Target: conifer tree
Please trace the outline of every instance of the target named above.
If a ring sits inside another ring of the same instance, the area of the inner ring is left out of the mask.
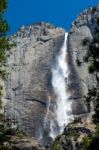
[[[8,39],[6,35],[9,30],[9,27],[7,22],[5,18],[5,13],[7,9],[8,4],[8,0],[0,0],[0,80],[5,79],[6,73],[4,69],[4,67],[6,63],[6,50],[10,47]],[[0,82],[0,108],[2,108],[2,94],[3,96],[2,92],[3,88]]]

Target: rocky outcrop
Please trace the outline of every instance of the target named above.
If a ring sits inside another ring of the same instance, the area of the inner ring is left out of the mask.
[[[72,58],[73,58],[74,67],[75,67],[78,74],[81,86],[80,91],[84,90],[83,91],[83,95],[87,95],[88,89],[94,88],[92,87],[97,85],[95,84],[97,83],[95,75],[91,74],[89,74],[88,70],[88,66],[90,62],[89,63],[85,63],[84,61],[84,57],[87,53],[88,51],[88,47],[87,43],[85,44],[84,45],[84,40],[92,41],[95,36],[96,36],[96,32],[99,31],[99,25],[97,24],[97,20],[99,17],[99,5],[96,5],[98,6],[92,8],[92,7],[86,10],[82,13],[79,16],[76,20],[76,21],[73,22],[71,30],[69,32],[68,43],[69,53],[70,53]]]
[[[33,137],[25,137],[21,138],[21,139],[15,136],[15,138],[14,136],[11,140],[12,145],[11,143],[11,149],[14,150],[46,150],[40,145],[41,144],[37,142],[36,139],[31,138]]]
[[[0,150],[6,149],[9,150],[45,150],[44,147],[42,147],[38,141],[34,138],[21,132],[16,132],[16,130],[14,134],[14,130],[12,135],[11,131],[10,129],[10,133],[9,131],[6,135],[5,141],[1,144],[1,140],[0,143]],[[0,134],[1,136],[1,132]]]
[[[11,123],[14,127],[18,127],[19,129],[24,131],[30,134],[35,137],[39,138],[42,136],[44,125],[44,121],[46,114],[48,101],[51,88],[51,82],[50,84],[51,78],[51,66],[53,62],[55,56],[60,49],[63,43],[64,39],[65,32],[64,30],[60,28],[56,28],[50,24],[46,23],[40,23],[25,27],[23,26],[14,36],[9,39],[12,44],[13,42],[15,46],[11,49],[9,53],[8,64],[8,68],[9,72],[8,79],[6,82],[6,96],[5,98],[7,102],[5,108],[4,114],[5,118],[5,120],[8,124]]]
[[[88,42],[91,42],[96,35],[96,32],[99,31],[99,25],[97,24],[97,20],[99,17],[99,5],[95,6],[97,7],[91,8],[90,8],[79,15],[77,19],[73,22],[71,30],[69,32],[68,41],[68,45],[69,61],[69,66],[71,71],[70,74],[70,86],[72,90],[72,98],[75,99],[73,105],[73,110],[74,114],[78,114],[82,110],[83,113],[82,107],[79,107],[79,105],[82,106],[82,105],[81,98],[83,102],[83,96],[88,94],[88,89],[92,89],[92,88],[97,86],[96,74],[90,74],[88,71],[88,67],[91,61],[91,59],[87,64],[84,60],[84,57],[87,55],[88,51]]]
[[[60,150],[83,150],[84,148],[84,138],[88,136],[90,137],[94,134],[96,126],[96,125],[93,124],[92,119],[92,115],[94,114],[89,113],[91,114],[86,114],[79,116],[76,118],[75,118],[74,122],[73,122],[68,125],[67,126],[64,130],[63,134],[58,136],[53,143],[51,150],[56,150],[54,149],[58,147],[59,149]]]

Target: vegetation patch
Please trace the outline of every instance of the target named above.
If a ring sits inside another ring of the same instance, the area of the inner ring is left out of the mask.
[[[83,150],[99,150],[99,126],[97,126],[96,131],[94,135],[92,137],[86,136],[83,138]]]
[[[67,132],[65,136],[69,138],[75,137],[73,138],[77,139],[80,135],[77,131],[74,130],[76,129],[69,129],[71,130]]]
[[[96,33],[96,38],[99,39],[99,33]]]
[[[88,67],[88,71],[91,75],[92,72],[93,74],[96,69],[95,65],[93,64],[92,64]]]
[[[88,38],[86,38],[82,40],[82,46],[85,46],[89,44],[90,43],[90,39]]]
[[[61,150],[61,147],[59,143],[54,143],[52,149],[53,150]]]

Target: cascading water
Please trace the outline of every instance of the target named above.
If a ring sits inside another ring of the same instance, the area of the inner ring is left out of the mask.
[[[70,121],[72,115],[70,115],[71,111],[71,103],[68,99],[69,95],[67,91],[66,90],[66,85],[68,82],[68,77],[69,73],[66,57],[67,53],[66,49],[67,51],[67,39],[68,33],[65,34],[65,39],[62,47],[60,51],[58,56],[57,56],[55,65],[53,65],[52,72],[52,85],[54,93],[55,93],[56,98],[55,102],[56,100],[55,116],[56,118],[55,119],[50,121],[50,136],[54,138],[59,134],[61,134],[63,132],[64,128]]]

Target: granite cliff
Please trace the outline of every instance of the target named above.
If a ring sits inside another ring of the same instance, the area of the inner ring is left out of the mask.
[[[93,8],[91,6],[90,8],[85,10],[84,12],[80,14],[76,20],[72,23],[72,27],[69,32],[68,43],[68,47],[69,53],[73,59],[73,63],[79,75],[80,82],[81,86],[81,91],[83,91],[83,95],[86,95],[88,91],[88,89],[91,89],[94,85],[95,87],[97,82],[96,79],[95,74],[90,74],[88,71],[88,66],[90,62],[87,64],[84,60],[84,55],[85,57],[88,51],[88,40],[89,42],[92,41],[96,36],[96,34],[99,30],[99,25],[97,24],[97,20],[99,17],[99,5],[97,5],[97,6]],[[86,44],[83,43],[86,42]]]
[[[8,64],[9,72],[8,79],[6,83],[6,95],[5,100],[6,98],[7,103],[5,107],[5,120],[17,126],[18,126],[19,129],[24,131],[32,135],[37,138],[40,138],[42,135],[44,127],[44,120],[46,116],[49,95],[51,94],[51,66],[53,63],[56,54],[59,50],[62,45],[64,38],[65,31],[64,30],[60,28],[56,28],[53,26],[47,23],[40,23],[26,27],[22,27],[18,33],[12,37],[10,39],[11,42],[16,44],[16,46],[9,51]]]
[[[60,50],[63,44],[65,35],[65,30],[61,28],[57,28],[52,25],[48,23],[40,23],[34,24],[30,26],[23,26],[16,34],[9,38],[10,43],[14,43],[14,46],[8,53],[7,67],[9,72],[7,81],[5,81],[5,88],[6,94],[5,98],[6,104],[4,108],[4,120],[6,125],[10,125],[14,128],[18,128],[18,130],[23,131],[39,140],[39,139],[43,138],[43,144],[46,145],[47,143],[46,149],[61,150],[71,150],[82,149],[82,139],[85,135],[89,135],[93,134],[95,127],[92,123],[91,119],[93,111],[93,103],[91,103],[90,110],[92,112],[87,114],[88,108],[84,101],[84,96],[87,96],[88,90],[98,86],[97,78],[96,73],[90,74],[88,71],[88,67],[91,61],[91,60],[87,63],[83,60],[88,51],[88,43],[92,41],[96,36],[96,31],[99,31],[99,26],[97,23],[97,19],[99,19],[99,5],[95,6],[97,7],[87,9],[82,13],[79,16],[73,23],[71,28],[68,34],[67,53],[67,61],[69,69],[69,79],[67,91],[71,94],[70,95],[69,99],[72,103],[72,113],[74,117],[74,123],[67,126],[64,130],[63,134],[56,138],[56,139],[52,146],[48,146],[52,143],[52,139],[49,136],[49,129],[44,127],[44,123],[46,116],[47,110],[53,118],[54,114],[53,110],[55,103],[55,95],[52,88],[51,81],[52,76],[51,69],[56,57]],[[48,106],[49,102],[49,96],[50,98],[50,104],[52,109],[48,110]],[[14,145],[20,149],[20,142],[19,145]],[[27,148],[23,146],[22,150]],[[31,145],[30,149],[34,149]],[[37,150],[37,143],[35,148]]]
[[[97,59],[97,64],[99,60],[99,38],[96,33],[99,33],[99,22],[98,24],[99,18],[99,5],[95,6],[97,7],[91,7],[80,14],[76,20],[72,24],[72,26],[69,32],[68,39],[68,47],[69,67],[71,68],[70,79],[71,83],[70,84],[72,95],[74,99],[72,109],[74,111],[74,122],[70,123],[65,129],[62,135],[58,136],[53,144],[52,148],[53,150],[57,149],[62,150],[86,150],[89,149],[84,147],[84,143],[85,144],[87,145],[87,141],[88,142],[86,137],[91,137],[94,135],[96,126],[99,124],[94,124],[93,121],[94,108],[96,109],[98,108],[99,110],[99,104],[96,108],[95,101],[96,97],[94,96],[97,95],[97,100],[99,100],[98,94],[99,90],[99,77],[98,73],[99,71],[99,67],[97,67],[97,71],[91,71],[90,72],[89,67],[91,63],[92,65],[93,59],[92,55],[88,61],[86,56],[90,56],[90,50],[92,50],[93,46],[94,44],[94,48],[93,51],[98,50]],[[81,114],[83,115],[77,115],[79,114],[75,109],[75,107],[77,111],[77,105],[81,104],[81,102],[83,103],[86,109],[86,113]],[[91,150],[98,149],[96,145],[93,145],[95,146],[89,148]],[[91,93],[93,89],[94,93]],[[77,114],[75,114],[76,111]],[[80,99],[80,104],[79,102]],[[98,139],[97,140],[99,143]],[[85,143],[84,142],[85,139]]]

